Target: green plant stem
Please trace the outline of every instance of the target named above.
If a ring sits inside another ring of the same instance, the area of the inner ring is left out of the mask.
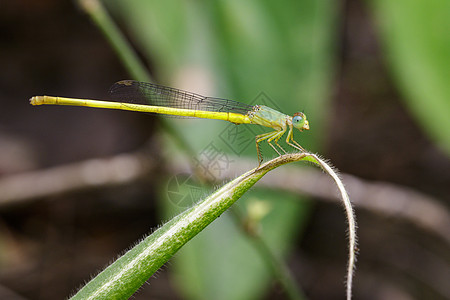
[[[298,285],[295,280],[292,273],[284,261],[273,251],[262,237],[257,230],[252,230],[246,227],[245,218],[239,210],[235,209],[233,214],[238,222],[238,226],[245,235],[249,237],[249,239],[253,244],[256,250],[257,250],[267,266],[286,292],[287,296],[292,300],[300,300],[306,298],[302,292],[298,287]]]
[[[349,243],[348,256],[348,260],[346,282],[346,296],[347,300],[350,300],[352,296],[352,290],[353,278],[356,261],[357,245],[356,222],[356,218],[353,210],[352,205],[343,183],[339,176],[332,166],[320,158],[316,155],[314,155],[318,165],[328,174],[330,175],[335,182],[341,194],[342,200],[345,210],[349,227],[348,234]]]
[[[275,276],[283,287],[287,294],[289,299],[296,300],[305,299],[305,297],[299,288],[291,272],[283,260],[274,253],[267,243],[263,240],[261,236],[257,235],[251,238],[251,241],[255,244],[255,248],[259,251],[260,255],[265,261],[272,271]]]
[[[166,262],[185,244],[218,217],[236,201],[261,178],[269,171],[280,166],[291,162],[300,161],[312,162],[323,167],[324,161],[313,154],[307,153],[296,153],[283,155],[265,163],[260,167],[247,172],[228,183],[205,199],[200,201],[196,205],[175,217],[126,253],[83,287],[72,299],[127,299],[153,274]],[[352,209],[346,212],[350,223],[350,245],[349,274],[347,280],[348,287],[347,299],[351,298],[351,281],[354,265],[354,254],[356,235],[356,227]],[[331,170],[333,177],[334,172],[328,165],[323,169],[326,171]],[[346,194],[345,190],[340,189],[342,194]],[[347,201],[345,195],[342,200]],[[337,175],[335,179],[340,182]]]
[[[125,66],[127,70],[134,79],[141,81],[146,81],[148,82],[153,81],[151,77],[134,51],[130,46],[126,39],[114,22],[100,1],[96,0],[79,0],[78,2],[80,6],[91,18],[107,39]]]
[[[125,37],[114,22],[100,1],[96,0],[78,0],[80,7],[86,12],[101,31],[117,54],[127,70],[134,79],[139,81],[150,82],[154,81],[133,49],[130,45]],[[196,156],[195,152],[186,141],[173,126],[163,118],[160,118],[160,122],[165,131],[169,134],[188,155],[192,157]]]

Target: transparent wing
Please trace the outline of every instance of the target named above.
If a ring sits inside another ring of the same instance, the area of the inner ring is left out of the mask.
[[[230,112],[244,114],[252,110],[252,106],[232,100],[203,96],[193,93],[174,88],[149,83],[130,80],[125,80],[115,83],[110,89],[110,93],[114,100],[122,102],[167,107],[206,111],[217,112]]]

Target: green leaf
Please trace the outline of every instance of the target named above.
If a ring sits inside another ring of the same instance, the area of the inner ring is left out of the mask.
[[[234,179],[200,202],[173,218],[113,263],[81,289],[72,299],[126,299],[133,295],[144,283],[153,274],[176,253],[179,249],[222,214],[263,176],[272,169],[290,162],[303,160],[310,161],[316,159],[313,155],[303,154],[287,155],[275,159]],[[235,263],[240,254],[229,257],[231,263]],[[216,277],[214,272],[210,277]],[[224,280],[224,284],[230,283]],[[227,237],[221,236],[222,240]]]
[[[431,0],[427,1],[417,0],[370,0],[380,29],[380,35],[389,65],[400,90],[404,95],[405,103],[415,117],[417,121],[438,146],[450,155],[450,47],[450,0]]]

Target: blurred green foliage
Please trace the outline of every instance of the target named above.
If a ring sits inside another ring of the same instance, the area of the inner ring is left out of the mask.
[[[336,1],[326,0],[276,1],[236,0],[191,1],[174,0],[160,1],[135,0],[110,0],[105,2],[123,26],[131,40],[149,61],[155,77],[161,83],[208,95],[233,99],[252,104],[265,101],[288,115],[303,109],[310,120],[311,130],[301,134],[296,131],[296,140],[308,150],[319,151],[325,132],[336,57],[336,42],[339,31],[339,7]],[[380,25],[380,33],[389,66],[405,99],[405,104],[414,114],[418,123],[435,142],[450,153],[450,101],[450,55],[450,14],[450,2],[446,0],[423,1],[419,0],[405,1],[371,0],[371,4],[377,21]],[[228,216],[224,216],[183,248],[175,261],[177,284],[185,295],[192,299],[258,299],[267,289],[270,275],[255,251],[248,244]],[[255,190],[251,195],[252,199],[241,199],[240,204],[244,210],[248,201],[268,201],[273,209],[262,221],[264,237],[276,253],[287,255],[294,237],[298,237],[308,213],[308,205],[298,202],[295,195]],[[237,153],[219,138],[230,124],[206,120],[172,120],[180,132],[199,154],[212,144],[226,154]],[[240,154],[257,159],[253,141]],[[204,90],[197,90],[197,86],[203,86]],[[264,153],[273,154],[269,148]]]
[[[311,131],[301,134],[296,131],[297,139],[307,149],[318,150],[323,132],[332,73],[333,49],[336,8],[333,1],[285,1],[281,3],[266,1],[133,1],[111,1],[107,3],[124,25],[133,42],[150,61],[156,78],[163,84],[175,86],[210,96],[229,98],[252,104],[267,104],[289,114],[302,110],[306,112],[311,124]],[[179,286],[185,295],[192,299],[258,299],[267,289],[271,275],[256,251],[236,228],[232,218],[223,216],[181,250],[174,263]],[[298,196],[257,190],[251,193],[252,201],[267,201],[273,209],[262,221],[264,239],[278,255],[286,254],[303,226],[310,205],[298,201]],[[177,124],[180,132],[198,153],[203,153],[214,143],[214,149],[231,155],[237,152],[218,138],[218,134],[227,132],[228,123],[205,120],[170,120]],[[259,128],[251,128],[250,141],[238,154],[253,157],[257,164],[253,133],[260,133]],[[195,90],[193,86],[183,86],[186,80],[196,85],[198,80],[203,80],[212,85],[209,92]],[[162,190],[163,203],[170,205],[166,190]],[[249,198],[244,198],[239,204],[245,210]],[[266,155],[275,155],[271,149],[262,149]],[[175,215],[173,211],[167,217]]]
[[[403,93],[405,104],[415,117],[418,125],[422,127],[427,135],[443,150],[450,155],[450,18],[450,0],[432,0],[428,1],[416,0],[400,0],[396,1],[382,0],[372,0],[370,2],[380,29],[380,37],[383,43],[384,53],[399,90]]]

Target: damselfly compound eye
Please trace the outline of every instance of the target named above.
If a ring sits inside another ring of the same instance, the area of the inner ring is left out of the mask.
[[[293,126],[301,131],[305,129],[309,129],[308,122],[304,113],[300,112],[298,112],[293,115],[292,122]]]
[[[297,116],[293,117],[293,123],[297,124],[301,122],[303,122],[303,118],[300,116]]]

